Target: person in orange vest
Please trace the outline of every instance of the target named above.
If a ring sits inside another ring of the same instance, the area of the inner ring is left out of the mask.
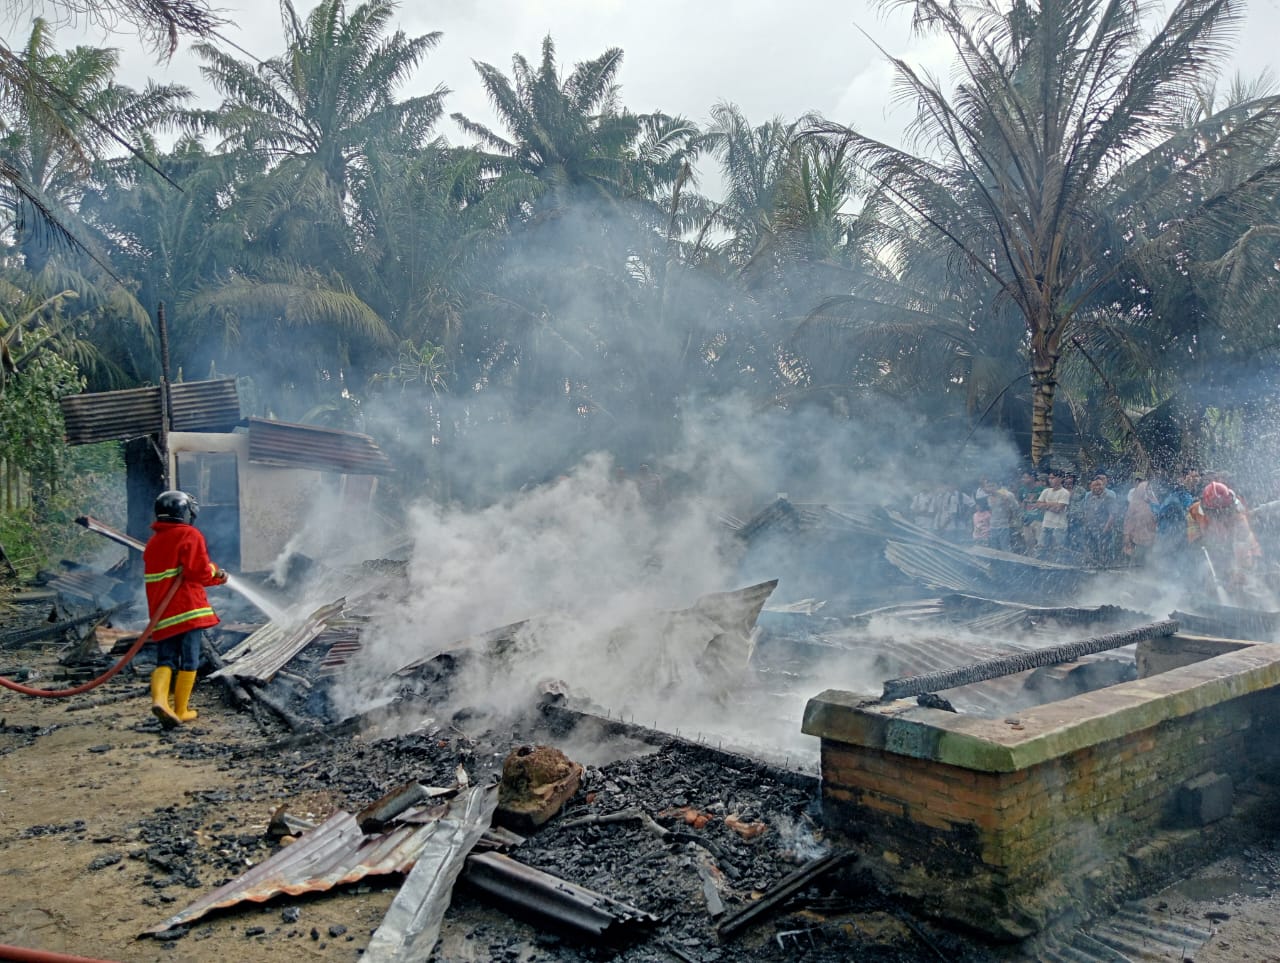
[[[1199,510],[1188,512],[1188,518],[1194,518],[1200,529],[1200,544],[1203,545],[1217,577],[1223,581],[1224,586],[1233,589],[1241,588],[1261,553],[1250,526],[1244,505],[1234,491],[1223,482],[1216,480],[1206,485],[1198,502]]]
[[[153,532],[143,551],[145,586],[150,617],[155,618],[175,579],[181,579],[181,584],[156,624],[152,639],[157,643],[156,667],[150,678],[152,710],[163,726],[170,729],[198,718],[198,713],[188,705],[201,655],[203,629],[220,623],[205,593],[205,586],[224,584],[229,576],[209,559],[205,537],[193,525],[199,509],[196,499],[185,492],[173,490],[161,493],[156,499]],[[168,704],[171,681],[174,689],[173,708]]]

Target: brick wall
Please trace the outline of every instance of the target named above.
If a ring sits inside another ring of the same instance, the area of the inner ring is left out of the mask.
[[[809,703],[804,731],[822,736],[823,805],[829,831],[856,844],[897,891],[921,901],[923,908],[1002,937],[1019,938],[1039,930],[1067,911],[1083,911],[1122,897],[1139,883],[1140,861],[1133,856],[1162,832],[1177,830],[1177,791],[1188,780],[1212,771],[1230,776],[1242,799],[1259,778],[1280,770],[1280,755],[1274,737],[1280,717],[1280,647],[1266,647],[1261,658],[1236,653],[1164,674],[1021,712],[1016,720],[977,720],[903,703],[869,705],[846,693],[825,693]],[[1180,856],[1195,861],[1194,839],[1212,841],[1214,833],[1188,833]],[[1204,669],[1216,661],[1218,676]]]

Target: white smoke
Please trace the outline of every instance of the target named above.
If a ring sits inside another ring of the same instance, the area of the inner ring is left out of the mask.
[[[684,422],[686,443],[647,470],[622,471],[607,454],[591,454],[565,474],[479,509],[423,502],[408,512],[404,534],[412,538],[405,591],[379,608],[362,632],[362,655],[350,668],[339,704],[352,711],[367,707],[395,669],[468,647],[476,653],[452,678],[452,703],[492,714],[518,713],[536,699],[539,683],[554,679],[567,688],[574,704],[701,741],[793,759],[816,752],[816,742],[799,732],[804,705],[823,685],[798,691],[772,691],[749,672],[750,640],[744,637],[728,644],[731,665],[708,669],[701,656],[720,629],[691,608],[705,594],[735,590],[766,578],[781,578],[780,592],[804,594],[804,585],[787,584],[790,572],[756,564],[749,579],[739,572],[741,550],[724,518],[748,519],[784,488],[798,501],[889,501],[903,493],[904,472],[922,476],[909,451],[911,419],[888,412],[873,429],[821,412],[777,414],[728,402]],[[871,667],[845,665],[837,684],[858,688]],[[491,640],[474,637],[519,622],[496,652]],[[861,565],[884,566],[883,558],[867,558]],[[837,573],[855,585],[860,572]]]

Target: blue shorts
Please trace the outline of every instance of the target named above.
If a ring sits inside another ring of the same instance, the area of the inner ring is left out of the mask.
[[[196,671],[199,667],[201,657],[203,634],[203,629],[195,629],[169,638],[157,643],[156,663],[157,667],[166,667],[180,671]]]

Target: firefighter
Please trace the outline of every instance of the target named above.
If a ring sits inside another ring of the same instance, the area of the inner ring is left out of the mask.
[[[1188,515],[1198,524],[1200,531],[1200,542],[1213,569],[1213,574],[1223,587],[1236,590],[1243,587],[1260,554],[1259,546],[1253,534],[1243,505],[1234,491],[1221,481],[1212,481],[1204,488],[1198,501],[1199,511],[1191,510]]]
[[[202,630],[220,622],[206,597],[205,586],[225,584],[229,576],[209,559],[205,537],[193,525],[199,509],[196,500],[188,493],[174,490],[161,493],[156,499],[153,532],[143,551],[145,587],[150,614],[153,618],[172,585],[172,579],[181,579],[181,585],[156,625],[153,636],[157,646],[156,666],[150,680],[153,713],[166,729],[197,719],[198,713],[188,705],[201,656]],[[168,701],[171,681],[174,691],[172,709]]]

